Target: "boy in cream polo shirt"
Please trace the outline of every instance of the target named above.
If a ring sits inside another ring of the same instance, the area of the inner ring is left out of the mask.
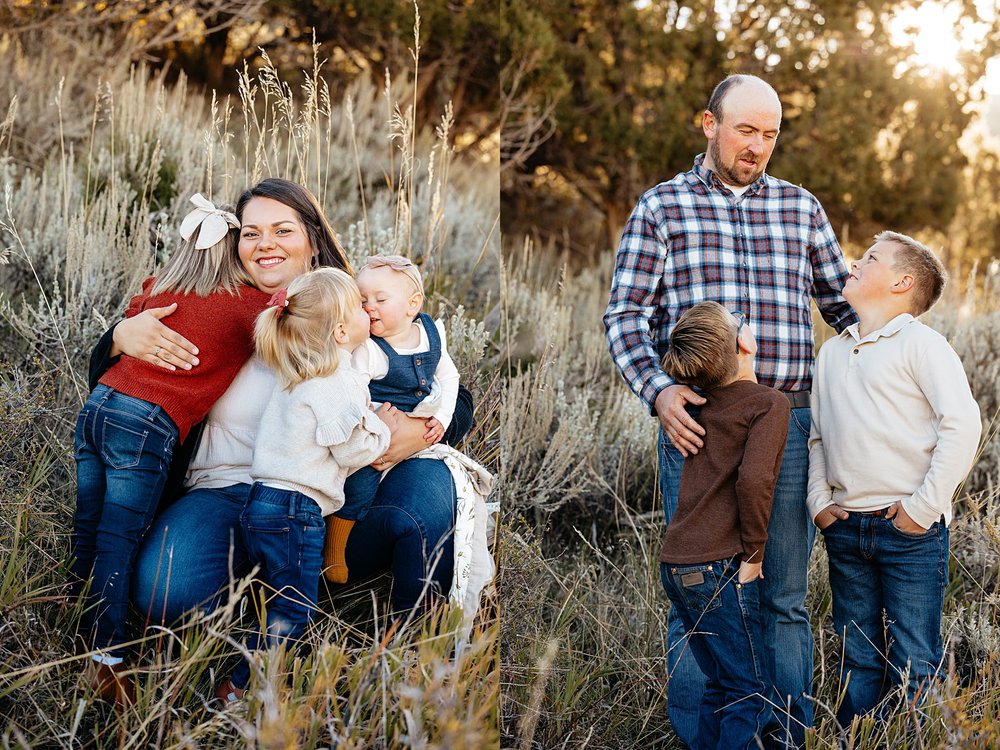
[[[915,319],[937,302],[947,278],[942,264],[927,247],[904,235],[882,231],[860,261],[854,263],[842,293],[861,320],[823,346],[817,360],[813,387],[808,502],[810,514],[823,534],[828,554],[835,627],[843,643],[842,678],[848,685],[836,718],[846,729],[854,716],[871,712],[904,679],[908,701],[925,694],[943,659],[940,625],[948,568],[951,498],[973,463],[981,431],[980,415],[961,362],[944,337]]]

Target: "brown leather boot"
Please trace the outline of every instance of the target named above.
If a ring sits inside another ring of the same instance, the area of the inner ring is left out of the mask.
[[[135,687],[132,678],[122,673],[128,669],[128,665],[123,662],[113,666],[102,663],[92,661],[90,668],[90,683],[100,699],[113,704],[120,708],[128,708],[135,704]]]
[[[235,687],[230,678],[227,678],[216,687],[215,692],[215,696],[223,708],[227,708],[242,700],[245,694],[245,689]]]

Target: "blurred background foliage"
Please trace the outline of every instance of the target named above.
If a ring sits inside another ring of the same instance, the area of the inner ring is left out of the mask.
[[[881,228],[947,234],[946,260],[950,263],[1000,255],[997,142],[985,126],[987,62],[1000,52],[1000,17],[994,2],[913,2],[909,0],[723,0],[608,2],[592,0],[503,0],[506,34],[502,35],[501,119],[503,123],[502,210],[504,232],[554,240],[574,258],[590,260],[614,245],[629,211],[642,191],[689,168],[695,155],[706,148],[699,118],[714,85],[731,72],[759,74],[776,88],[784,105],[782,133],[768,172],[811,190],[823,203],[842,241],[863,240]],[[994,133],[1000,134],[1000,107],[993,103]],[[1000,81],[1000,64],[989,79]]]
[[[231,71],[244,63],[261,66],[257,50],[264,50],[282,77],[291,78],[313,65],[313,43],[320,44],[316,57],[326,61],[322,72],[333,90],[341,90],[361,76],[381,81],[388,71],[396,72],[413,69],[415,47],[419,44],[419,83],[413,99],[422,124],[435,118],[450,100],[454,112],[457,149],[495,147],[497,128],[497,33],[500,5],[482,0],[426,0],[419,3],[420,39],[414,39],[414,3],[407,0],[302,0],[108,0],[97,2],[42,0],[7,0],[0,4],[0,27],[10,40],[40,33],[109,40],[116,60],[94,60],[95,70],[122,60],[147,62],[154,70],[166,71],[168,82],[183,73],[190,84],[217,91],[220,96],[237,93],[237,78]]]

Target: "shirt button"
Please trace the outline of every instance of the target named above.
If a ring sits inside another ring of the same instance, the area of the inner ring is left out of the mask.
[[[421,360],[420,359],[416,359],[415,362],[415,364],[419,366],[421,364]]]
[[[425,385],[426,384],[426,380],[425,379],[421,379],[420,382],[421,385]]]
[[[418,390],[416,393],[417,396],[419,397],[423,395],[422,392],[423,391]]]
[[[858,354],[860,349],[856,348],[852,350],[854,354]]]

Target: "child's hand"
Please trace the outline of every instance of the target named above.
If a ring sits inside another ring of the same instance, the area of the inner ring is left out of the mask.
[[[911,534],[925,534],[928,530],[917,523],[909,516],[899,500],[886,511],[886,518],[891,519],[895,527],[900,531]]]
[[[848,512],[836,504],[832,504],[822,509],[816,516],[814,520],[815,525],[821,530],[825,529],[837,520],[847,520],[849,516]]]
[[[763,578],[762,567],[762,563],[749,563],[745,561],[741,561],[738,576],[738,583],[743,584],[748,583]]]
[[[395,430],[398,424],[399,410],[390,403],[386,402],[381,405],[375,413],[386,425],[392,433]]]
[[[443,425],[434,417],[430,417],[425,420],[425,423],[428,429],[423,437],[426,442],[430,444],[436,444],[443,438],[445,430]]]

